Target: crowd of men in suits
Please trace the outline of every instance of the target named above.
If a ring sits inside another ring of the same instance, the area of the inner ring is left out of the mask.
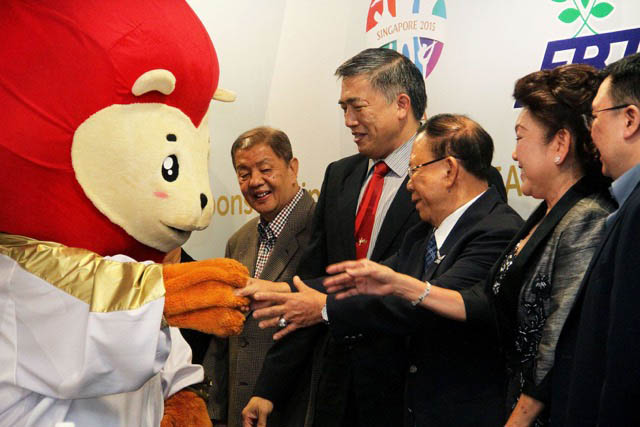
[[[361,258],[381,262],[399,272],[452,289],[464,289],[483,279],[521,226],[523,221],[506,203],[506,193],[498,172],[491,165],[493,146],[490,136],[475,122],[459,114],[431,117],[429,125],[441,127],[445,140],[463,133],[475,148],[460,144],[458,152],[441,156],[423,134],[427,98],[422,74],[406,57],[388,49],[368,49],[347,60],[335,72],[343,83],[339,102],[359,153],[328,165],[317,204],[297,182],[298,163],[285,133],[265,126],[245,132],[232,145],[231,156],[243,196],[260,215],[240,228],[228,241],[225,255],[243,262],[254,278],[243,292],[255,300],[241,336],[212,342],[208,356],[213,359],[216,390],[211,403],[213,419],[226,426],[337,426],[456,425],[499,425],[505,414],[492,411],[489,402],[502,399],[504,368],[484,340],[482,332],[414,307],[429,294],[429,285],[412,301],[387,301],[371,295],[338,300],[322,288],[322,280],[330,264]],[[637,219],[640,201],[640,59],[635,54],[611,68],[594,101],[589,126],[619,207],[609,219],[606,236],[596,253],[558,345],[553,387],[564,402],[552,410],[566,411],[566,425],[623,425],[638,418],[633,404],[640,396],[640,312],[635,307],[640,288],[634,284],[640,257],[640,223]],[[427,170],[439,162],[445,163],[445,175]],[[410,179],[420,168],[425,173]]]

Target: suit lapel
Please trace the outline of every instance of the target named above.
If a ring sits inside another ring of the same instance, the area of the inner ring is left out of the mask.
[[[540,222],[538,227],[517,256],[507,274],[507,280],[512,277],[518,278],[523,273],[526,266],[529,265],[529,259],[536,254],[538,249],[545,244],[557,225],[563,218],[568,211],[580,200],[593,191],[587,181],[583,178],[566,192],[546,216],[545,213],[547,208],[544,202],[537,208],[527,220],[524,226],[518,234],[510,246],[510,248],[527,235],[535,224]]]
[[[355,220],[358,200],[361,188],[366,176],[368,168],[368,159],[363,156],[350,173],[345,178],[342,184],[341,193],[344,197],[342,198],[343,202],[339,208],[338,218],[343,218],[344,220],[338,222],[340,229],[337,231],[341,234],[343,241],[342,247],[347,251],[343,259],[355,259],[356,255],[355,250]]]
[[[305,191],[302,197],[291,213],[281,233],[278,237],[275,245],[260,276],[261,279],[274,281],[279,280],[286,267],[299,248],[297,236],[304,228],[307,220],[306,216],[313,201],[309,193]]]
[[[412,206],[410,192],[405,188],[409,177],[407,176],[398,190],[390,206],[384,219],[378,235],[374,249],[371,255],[371,260],[378,261],[382,258],[389,246],[397,236],[397,234],[415,209]]]
[[[470,206],[467,209],[458,220],[449,234],[441,246],[439,252],[440,258],[440,262],[434,262],[427,270],[425,276],[425,280],[430,280],[435,274],[440,267],[448,269],[448,265],[458,256],[454,253],[453,257],[447,257],[447,255],[454,250],[455,246],[461,242],[464,235],[479,219],[490,213],[501,198],[495,189],[490,187],[483,195]]]
[[[249,274],[252,278],[255,271],[255,265],[257,260],[258,248],[258,235],[257,226],[259,218],[253,223],[255,225],[250,228],[248,234],[243,238],[244,242],[236,259],[248,268]]]

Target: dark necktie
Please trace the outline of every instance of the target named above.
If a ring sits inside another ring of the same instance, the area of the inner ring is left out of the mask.
[[[356,255],[357,259],[364,258],[367,256],[371,235],[375,219],[375,215],[382,191],[385,175],[389,172],[389,167],[382,161],[375,164],[373,174],[366,188],[363,196],[356,216],[355,225]]]
[[[433,233],[428,242],[425,254],[423,276],[425,275],[428,269],[435,260],[437,256],[437,247],[435,237]]]

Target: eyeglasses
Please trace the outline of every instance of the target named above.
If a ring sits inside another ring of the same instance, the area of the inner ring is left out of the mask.
[[[410,180],[414,176],[417,170],[421,168],[440,161],[445,159],[448,157],[454,157],[452,156],[446,156],[439,158],[411,167],[410,165],[407,170]]]
[[[584,113],[581,115],[583,119],[586,128],[590,131],[592,127],[593,122],[595,119],[594,113],[606,112],[607,111],[612,111],[628,107],[635,104],[623,104],[615,106],[594,111],[590,113]]]

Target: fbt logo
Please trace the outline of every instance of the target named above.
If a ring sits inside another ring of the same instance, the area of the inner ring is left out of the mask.
[[[366,28],[367,46],[372,47],[381,47],[393,49],[405,55],[416,65],[426,79],[436,66],[443,50],[445,38],[446,9],[445,0],[371,0],[366,19]]]
[[[615,11],[615,6],[606,0],[582,0],[570,2],[566,0],[552,0],[563,8],[557,18],[565,24],[577,29],[572,38],[548,42],[542,63],[541,69],[549,69],[569,63],[582,63],[591,65],[597,68],[603,68],[608,64],[621,58],[638,52],[640,37],[640,28],[626,29],[599,34],[597,30],[600,23]],[[577,37],[585,32],[589,35]]]

